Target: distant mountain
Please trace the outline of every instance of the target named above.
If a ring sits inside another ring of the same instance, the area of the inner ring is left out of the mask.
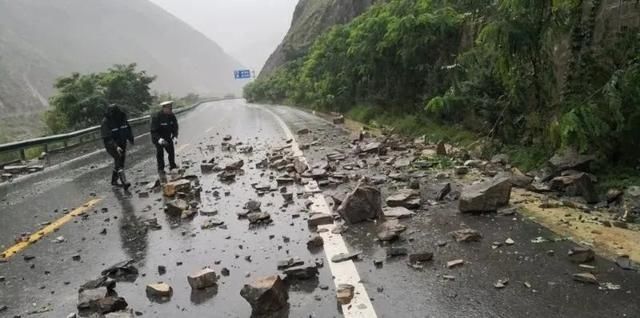
[[[261,79],[267,77],[282,65],[299,57],[304,56],[317,37],[334,25],[347,23],[362,13],[378,0],[299,0],[294,13],[292,23],[290,29],[281,43],[271,55],[265,64],[260,74]]]
[[[114,64],[138,63],[139,68],[159,77],[152,89],[177,95],[193,92],[203,95],[221,95],[240,92],[241,85],[233,80],[233,70],[241,64],[225,53],[217,44],[182,21],[147,0],[0,0],[0,139],[31,136],[42,132],[37,129],[42,125],[39,117],[47,107],[47,100],[53,92],[52,84],[56,78],[75,72],[90,72],[101,71]]]

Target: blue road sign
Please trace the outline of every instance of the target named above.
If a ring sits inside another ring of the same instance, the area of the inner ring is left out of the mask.
[[[234,71],[234,78],[237,79],[248,79],[252,78],[252,75],[250,70],[238,70]]]

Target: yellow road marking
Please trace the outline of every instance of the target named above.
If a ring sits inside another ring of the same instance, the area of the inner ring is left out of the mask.
[[[103,199],[97,198],[89,201],[80,207],[79,207],[36,232],[30,235],[27,241],[19,242],[0,254],[0,259],[7,260],[41,239],[45,236],[54,232],[65,224],[73,219],[73,218],[82,214],[97,204]]]
[[[185,144],[181,145],[180,147],[178,147],[177,151],[179,152],[185,149],[191,145],[189,144]]]

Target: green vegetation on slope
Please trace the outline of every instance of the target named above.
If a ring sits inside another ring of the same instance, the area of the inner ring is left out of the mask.
[[[433,123],[432,127],[455,127],[501,140],[510,152],[527,166],[532,166],[560,147],[574,146],[584,151],[596,152],[611,163],[632,163],[638,155],[640,108],[640,31],[635,27],[614,28],[611,36],[597,42],[594,35],[602,0],[506,0],[502,1],[428,0],[391,0],[374,6],[348,24],[335,26],[316,40],[308,54],[290,61],[266,78],[261,78],[245,88],[245,97],[251,101],[294,104],[327,110],[367,114],[369,121],[384,118],[406,118],[404,124],[414,131]]]
[[[148,110],[153,100],[149,86],[156,78],[148,75],[143,71],[136,71],[136,64],[116,65],[104,72],[87,74],[74,73],[70,76],[57,79],[55,86],[57,93],[49,100],[53,109],[46,113],[46,124],[53,133],[59,133],[71,130],[80,129],[100,124],[108,105],[114,103],[118,105],[132,118],[140,115]]]

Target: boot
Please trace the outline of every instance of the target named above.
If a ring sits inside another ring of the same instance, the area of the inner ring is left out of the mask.
[[[115,170],[112,171],[111,185],[114,186],[118,186],[118,180],[119,176],[117,171]]]
[[[124,170],[122,169],[118,171],[118,175],[121,182],[125,191],[127,191],[131,185],[129,182],[127,182],[126,176]]]

